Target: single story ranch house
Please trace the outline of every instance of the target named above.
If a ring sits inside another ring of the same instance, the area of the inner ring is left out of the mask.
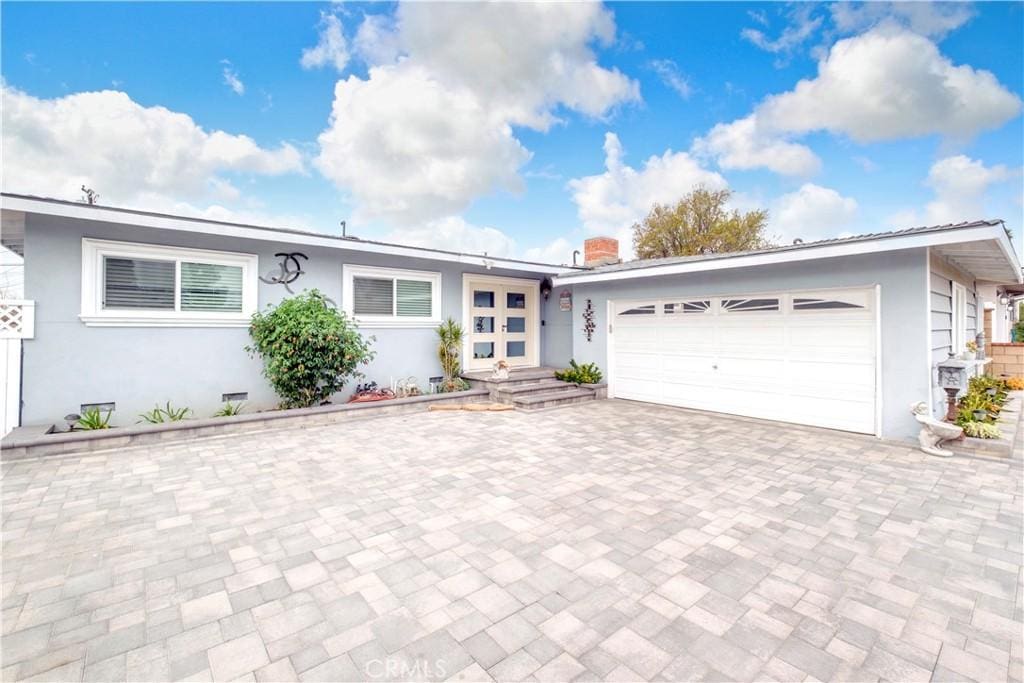
[[[981,330],[982,292],[1022,282],[1017,251],[1000,221],[978,221],[790,245],[753,252],[620,262],[616,240],[597,238],[586,242],[584,266],[550,265],[298,231],[207,220],[12,194],[2,195],[3,247],[24,259],[24,293],[0,302],[0,320],[25,333],[3,341],[4,427],[58,422],[84,405],[114,404],[117,416],[126,420],[167,401],[209,416],[229,398],[244,396],[249,410],[273,408],[277,401],[256,360],[246,353],[250,315],[302,290],[318,288],[372,336],[376,357],[363,372],[381,385],[413,375],[422,385],[441,374],[434,330],[448,316],[464,327],[463,367],[486,371],[501,359],[513,367],[564,366],[571,360],[596,363],[606,375],[608,396],[906,439],[918,431],[909,406],[925,399],[942,415],[946,396],[937,384],[936,363],[962,352]]]

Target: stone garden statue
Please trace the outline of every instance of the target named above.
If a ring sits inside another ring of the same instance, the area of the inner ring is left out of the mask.
[[[911,405],[911,409],[916,419],[922,426],[918,438],[921,450],[927,454],[942,457],[950,457],[954,453],[939,446],[944,442],[962,437],[963,432],[962,428],[954,424],[937,420],[931,415],[931,410],[928,404],[924,402],[919,402]]]

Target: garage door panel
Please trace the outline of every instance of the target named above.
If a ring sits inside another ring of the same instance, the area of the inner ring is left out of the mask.
[[[874,433],[875,413],[876,313],[873,309],[874,291],[868,290],[758,295],[749,299],[705,297],[707,308],[697,313],[679,313],[678,298],[644,303],[654,314],[616,315],[613,342],[613,382],[616,397],[862,432]],[[744,310],[747,305],[764,305],[765,300],[778,309],[767,312]],[[614,311],[636,310],[639,304],[615,303]]]

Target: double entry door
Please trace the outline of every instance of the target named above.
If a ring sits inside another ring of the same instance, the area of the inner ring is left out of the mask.
[[[537,365],[539,337],[538,304],[538,287],[535,281],[466,275],[464,280],[465,296],[469,318],[466,328],[467,346],[464,365],[468,370],[491,369],[496,362],[503,360],[513,367]]]

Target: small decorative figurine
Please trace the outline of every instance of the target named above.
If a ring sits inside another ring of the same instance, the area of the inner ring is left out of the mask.
[[[493,365],[492,379],[508,379],[510,367],[505,360],[500,360]]]

